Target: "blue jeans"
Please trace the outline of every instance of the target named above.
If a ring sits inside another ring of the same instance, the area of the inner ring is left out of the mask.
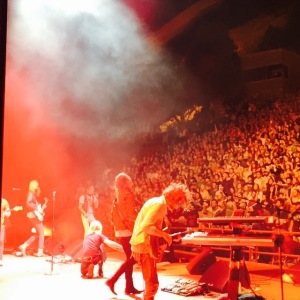
[[[29,220],[34,227],[36,231],[36,233],[31,236],[26,242],[29,245],[31,245],[36,239],[38,235],[38,248],[40,249],[44,249],[44,228],[43,223],[36,218],[29,218]]]
[[[159,284],[156,265],[156,260],[152,257],[151,257],[149,253],[133,253],[133,256],[136,262],[140,265],[142,272],[145,285],[145,288],[143,296],[143,300],[154,300],[154,298],[158,290]]]

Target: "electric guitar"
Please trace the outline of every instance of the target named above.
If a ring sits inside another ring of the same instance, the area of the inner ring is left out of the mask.
[[[164,238],[152,235],[150,235],[150,240],[151,252],[152,256],[156,259],[157,262],[160,262],[166,249],[167,249],[168,245],[165,239]],[[189,229],[182,232],[178,232],[171,234],[172,240],[175,241],[179,240],[184,236],[187,234],[190,234],[194,232],[193,230]]]
[[[31,218],[36,217],[41,223],[44,219],[45,214],[44,210],[46,209],[48,201],[49,201],[48,198],[45,197],[44,200],[44,204],[38,204],[37,209],[33,211],[31,211],[27,213],[27,217]]]
[[[23,210],[23,207],[21,206],[16,206],[8,210],[6,210],[5,209],[4,214],[7,212],[18,211]]]
[[[48,201],[49,201],[48,198],[45,197],[44,199],[44,203],[42,205],[40,204],[38,205],[38,209],[34,211],[35,214],[38,219],[38,220],[42,222],[44,219],[45,214],[44,210],[46,209]]]
[[[5,223],[4,222],[4,217],[9,217],[9,215],[8,214],[13,211],[18,211],[23,210],[23,207],[21,206],[16,206],[12,208],[7,210],[2,210],[1,215],[1,224]]]

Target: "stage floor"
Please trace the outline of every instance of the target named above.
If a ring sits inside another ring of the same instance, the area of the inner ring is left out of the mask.
[[[10,300],[23,299],[39,300],[66,299],[87,299],[92,300],[115,299],[121,300],[132,299],[142,299],[142,295],[124,295],[125,280],[123,275],[115,285],[115,289],[118,295],[113,295],[105,284],[106,277],[109,277],[120,264],[124,258],[123,254],[107,248],[108,258],[103,267],[105,278],[85,279],[81,278],[80,271],[80,264],[75,262],[65,263],[51,263],[51,257],[46,257],[38,258],[33,256],[19,257],[9,254],[5,254],[3,261],[4,265],[0,267],[0,299]],[[259,263],[247,262],[246,264],[249,272],[252,288],[257,294],[268,300],[300,300],[300,287],[289,283],[283,283],[283,289],[281,289],[281,282],[280,269],[278,266]],[[186,267],[187,263],[166,263],[158,263],[158,271],[160,284],[160,288],[155,299],[160,300],[165,300],[186,299],[191,300],[208,299],[221,299],[220,294],[215,293],[211,295],[201,296],[202,295],[188,296],[184,296],[162,291],[161,288],[174,283],[179,279],[196,281],[197,283],[201,279],[201,275],[190,275]],[[137,289],[143,289],[143,282],[142,275],[137,264],[134,269],[134,282]],[[245,293],[250,293],[250,291],[242,291]]]

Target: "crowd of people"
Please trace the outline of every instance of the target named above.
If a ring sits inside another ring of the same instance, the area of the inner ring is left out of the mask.
[[[294,96],[279,100],[258,107],[251,103],[251,109],[230,114],[222,121],[212,118],[212,112],[207,115],[208,130],[201,130],[204,116],[188,125],[184,135],[180,134],[164,140],[164,145],[157,145],[157,151],[153,151],[149,154],[142,157],[133,157],[130,162],[122,167],[123,174],[129,174],[134,194],[130,197],[135,199],[135,207],[138,212],[147,200],[161,194],[164,189],[171,182],[185,184],[191,192],[192,196],[186,207],[168,208],[165,221],[169,227],[200,227],[196,219],[205,217],[258,216],[269,216],[270,222],[261,229],[273,229],[280,225],[283,230],[289,232],[293,240],[299,244],[300,228],[300,96]],[[101,209],[97,215],[103,224],[107,235],[114,236],[116,232],[112,220],[111,208],[116,204],[115,190],[111,188],[114,184],[115,175],[113,169],[101,179],[101,187],[96,189]],[[112,291],[119,274],[107,283]],[[181,130],[184,124],[180,124]],[[130,236],[125,237],[128,241]]]
[[[124,172],[131,175],[137,199],[137,205],[141,206],[147,199],[160,194],[163,189],[170,182],[178,182],[186,184],[192,192],[192,199],[187,207],[168,211],[168,219],[173,227],[197,226],[197,218],[201,217],[232,216],[236,213],[240,216],[274,216],[274,220],[279,219],[284,219],[283,228],[292,232],[300,231],[300,96],[292,96],[256,109],[253,104],[251,110],[229,115],[225,122],[214,122],[211,130],[199,132],[201,124],[193,123],[194,131],[189,130],[189,134],[167,143],[159,149],[165,149],[140,158],[133,157],[129,164],[123,167]],[[102,218],[110,227],[110,209],[104,209]],[[106,199],[110,193],[109,189],[98,197]],[[294,239],[298,241],[298,235],[294,234]]]
[[[268,227],[279,226],[288,232],[294,241],[300,245],[300,114],[300,97],[295,97],[289,101],[279,101],[258,110],[252,105],[251,110],[214,125],[212,130],[199,132],[195,131],[165,144],[164,151],[158,151],[138,159],[134,157],[129,164],[123,167],[124,173],[120,173],[116,178],[123,174],[123,179],[128,181],[122,193],[115,181],[115,191],[111,190],[110,175],[106,179],[106,189],[98,193],[102,214],[100,218],[107,228],[113,227],[116,237],[126,242],[124,250],[131,246],[132,255],[128,256],[122,267],[106,283],[113,293],[115,283],[121,274],[129,270],[125,283],[130,282],[133,293],[140,293],[132,286],[132,267],[134,263],[140,264],[145,283],[144,299],[154,299],[159,284],[155,265],[156,259],[148,243],[145,244],[145,236],[155,236],[164,238],[169,245],[172,243],[170,235],[162,230],[162,224],[172,227],[200,227],[196,219],[205,217],[258,216],[271,217]],[[181,205],[181,198],[177,195],[168,199],[169,182],[186,187],[191,197],[183,197],[187,205]],[[135,207],[138,214],[131,212],[135,217],[134,227],[132,217],[125,218],[129,221],[125,223],[122,215],[128,208],[125,200],[121,215],[117,208],[126,198],[130,200],[130,208]],[[107,205],[103,205],[106,199],[112,199]]]

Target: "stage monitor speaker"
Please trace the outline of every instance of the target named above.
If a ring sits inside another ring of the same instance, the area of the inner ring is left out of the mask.
[[[205,271],[202,276],[200,280],[200,282],[205,283],[207,284],[210,290],[221,293],[227,292],[229,275],[229,263],[228,261],[218,260]]]
[[[75,251],[72,256],[73,261],[81,263],[82,261],[82,246],[79,250],[78,248],[76,253]]]
[[[190,260],[186,267],[189,273],[194,275],[197,274],[203,274],[210,266],[216,262],[216,258],[214,253],[212,249],[210,248],[202,248],[202,250],[200,253]]]
[[[52,251],[53,251],[53,255],[60,255],[64,252],[65,248],[65,243],[64,241],[60,241],[54,238],[51,237],[45,240],[44,249],[44,253],[49,254],[47,255],[52,255]]]
[[[63,253],[65,255],[71,256],[72,257],[79,252],[82,248],[83,239],[79,239],[77,240],[76,240],[67,247],[65,249]]]
[[[230,277],[230,261],[218,260],[205,271],[201,277],[200,282],[207,284],[211,290],[216,292],[223,293],[228,291],[228,281]],[[251,286],[250,278],[246,264],[241,261],[239,272],[239,281],[242,287],[249,289]]]

